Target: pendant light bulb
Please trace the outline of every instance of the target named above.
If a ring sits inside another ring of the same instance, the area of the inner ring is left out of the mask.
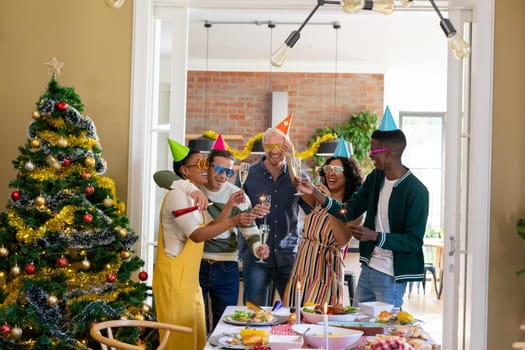
[[[460,60],[466,58],[470,53],[470,48],[463,38],[456,33],[452,36],[448,38],[450,48],[456,58],[456,59]]]
[[[281,67],[286,59],[289,47],[285,44],[283,44],[272,54],[271,59],[270,61],[272,66],[277,67]]]
[[[347,13],[356,13],[360,11],[364,8],[365,2],[365,0],[342,0],[341,4],[343,8],[343,11]]]
[[[387,15],[389,15],[393,13],[395,8],[394,0],[366,0],[365,3],[364,9],[373,11]]]
[[[122,7],[125,1],[126,0],[105,0],[105,4],[109,7],[116,9]]]

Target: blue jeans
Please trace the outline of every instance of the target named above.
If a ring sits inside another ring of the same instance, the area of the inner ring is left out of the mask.
[[[269,264],[256,263],[254,259],[249,259],[243,262],[243,289],[244,287],[243,299],[244,303],[250,301],[260,306],[272,305],[273,301],[268,299],[272,294],[269,288],[271,287],[277,289],[280,297],[283,297],[285,288],[290,276],[292,266],[288,265],[279,267],[273,267]]]
[[[208,320],[208,294],[211,300],[212,318],[213,324],[210,330],[215,328],[227,306],[232,305],[237,305],[239,292],[239,278],[238,261],[211,262],[211,263],[203,259],[200,265],[199,280],[203,295],[204,301],[206,308],[206,316]],[[206,325],[209,326],[209,321]]]
[[[390,276],[362,264],[361,267],[362,268],[356,290],[356,300],[359,302],[364,302],[379,301],[392,304],[396,307],[402,307],[403,299],[407,284],[406,282],[396,283],[393,276]]]

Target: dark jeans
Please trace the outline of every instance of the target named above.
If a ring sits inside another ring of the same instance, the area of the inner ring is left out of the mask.
[[[244,288],[243,299],[244,303],[250,301],[258,305],[272,305],[273,300],[268,300],[269,295],[272,295],[269,290],[269,286],[275,286],[281,299],[283,298],[285,288],[290,276],[292,266],[288,265],[280,267],[272,267],[267,264],[256,263],[255,261],[250,259],[251,260],[243,261],[243,290]]]
[[[239,278],[238,261],[211,262],[201,259],[199,278],[200,283],[206,308],[206,318],[208,321],[208,294],[211,300],[212,322],[213,320],[212,328],[208,332],[215,328],[221,317],[226,307],[230,305],[237,305],[239,292]],[[209,327],[209,321],[206,326]]]

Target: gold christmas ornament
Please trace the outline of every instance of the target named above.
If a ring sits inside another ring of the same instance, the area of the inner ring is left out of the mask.
[[[35,119],[39,119],[41,116],[39,112],[38,111],[34,111],[32,114],[32,118]]]
[[[151,306],[147,304],[143,304],[142,308],[142,312],[146,314],[150,312],[151,310]]]
[[[47,305],[51,307],[54,307],[58,302],[58,298],[56,296],[52,295],[50,295],[49,297],[48,295],[47,301]]]
[[[35,198],[35,203],[38,207],[42,207],[46,205],[46,201],[45,197],[44,197],[40,195]]]
[[[24,168],[28,171],[33,171],[35,167],[34,165],[35,164],[30,161],[29,161],[25,163]]]
[[[143,320],[145,319],[144,315],[140,314],[137,314],[134,316],[135,320]]]
[[[35,149],[39,148],[41,144],[40,141],[41,140],[36,139],[32,139],[31,142],[31,148]]]
[[[13,277],[19,276],[21,271],[20,266],[16,265],[11,268],[10,272]]]
[[[62,137],[61,136],[58,140],[56,145],[61,148],[63,148],[67,147],[68,143],[67,140]]]
[[[17,339],[21,337],[23,333],[22,329],[19,327],[13,327],[10,332],[11,337],[15,338]]]
[[[95,164],[95,159],[92,157],[86,157],[84,161],[84,165],[88,167],[93,167]]]
[[[91,266],[90,262],[87,258],[85,259],[81,262],[81,266],[82,270],[89,270]]]
[[[5,246],[1,246],[0,249],[0,257],[7,257],[9,253],[9,251]]]
[[[107,197],[102,201],[103,206],[107,208],[111,207],[113,204],[113,200],[111,198]]]
[[[128,235],[128,231],[126,229],[122,228],[119,231],[119,233],[121,237],[122,238],[126,238]]]
[[[6,282],[6,273],[4,271],[0,271],[0,286],[4,286]]]
[[[120,257],[124,260],[126,260],[131,258],[131,252],[127,251],[129,250],[125,250],[120,253]]]

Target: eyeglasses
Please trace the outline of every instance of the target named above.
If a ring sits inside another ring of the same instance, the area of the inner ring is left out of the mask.
[[[389,148],[378,148],[374,149],[371,149],[369,153],[369,154],[370,159],[373,155],[385,152],[386,151],[391,149]]]
[[[341,174],[344,172],[344,168],[341,166],[324,165],[323,167],[323,171],[326,173],[330,171],[334,172],[336,174]]]
[[[184,167],[196,167],[201,170],[206,170],[209,168],[209,164],[208,159],[204,158],[197,160],[197,163],[191,164],[185,164]]]
[[[213,164],[211,164],[215,172],[220,175],[224,173],[228,179],[229,178],[232,177],[235,173],[236,172],[232,169],[224,167],[219,165]]]
[[[273,151],[279,151],[281,148],[282,144],[263,144],[263,147],[264,151],[268,152]]]

